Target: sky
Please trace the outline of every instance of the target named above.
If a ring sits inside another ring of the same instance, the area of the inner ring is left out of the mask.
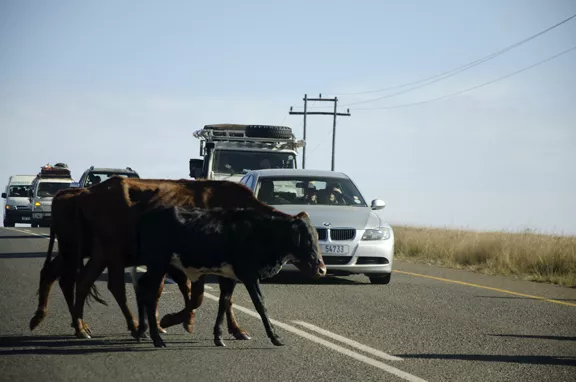
[[[188,158],[199,158],[199,142],[191,133],[209,123],[283,124],[292,127],[298,139],[302,138],[302,116],[288,115],[290,107],[303,110],[303,96],[338,97],[339,112],[349,108],[352,116],[337,118],[335,170],[349,174],[368,201],[379,198],[388,204],[381,214],[390,224],[515,231],[528,229],[543,233],[576,234],[576,50],[514,76],[453,97],[405,107],[385,108],[438,98],[500,78],[548,58],[576,45],[576,18],[504,54],[436,83],[383,99],[349,106],[345,105],[389,95],[409,88],[350,95],[403,85],[442,73],[490,55],[576,14],[576,2],[570,0],[366,1],[235,1],[203,2],[177,1],[62,1],[0,0],[0,179],[3,188],[13,174],[36,174],[45,163],[67,162],[76,181],[88,167],[133,167],[143,178],[188,178]],[[331,169],[332,117],[308,116],[306,168]],[[320,106],[331,107],[329,103],[310,103],[309,109]]]

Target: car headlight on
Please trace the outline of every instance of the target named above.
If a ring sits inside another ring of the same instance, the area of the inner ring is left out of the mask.
[[[37,201],[36,201],[34,205],[36,206],[34,207],[40,207],[41,205],[41,203]]]
[[[379,227],[381,228],[373,229],[366,229],[362,237],[362,240],[386,240],[390,238],[391,237],[391,233],[389,228],[385,227]]]
[[[16,206],[12,205],[6,205],[5,208],[9,210],[15,210],[16,208]]]

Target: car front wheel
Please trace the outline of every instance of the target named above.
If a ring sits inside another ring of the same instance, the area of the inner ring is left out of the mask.
[[[389,284],[391,280],[391,273],[383,273],[381,274],[371,274],[367,275],[369,278],[371,283],[374,284],[380,284],[382,285]]]

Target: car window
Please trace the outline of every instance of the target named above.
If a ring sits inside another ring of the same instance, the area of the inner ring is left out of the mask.
[[[89,172],[87,175],[84,186],[87,187],[100,183],[105,181],[111,177],[116,175],[117,176],[132,178],[138,178],[137,174],[132,173],[112,172]]]

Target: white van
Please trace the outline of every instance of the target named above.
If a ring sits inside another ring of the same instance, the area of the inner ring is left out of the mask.
[[[3,222],[4,227],[14,227],[15,223],[31,223],[31,217],[32,213],[31,202],[29,195],[32,183],[36,176],[34,175],[14,175],[9,177],[8,183],[5,189],[1,196],[6,200],[4,209]]]

